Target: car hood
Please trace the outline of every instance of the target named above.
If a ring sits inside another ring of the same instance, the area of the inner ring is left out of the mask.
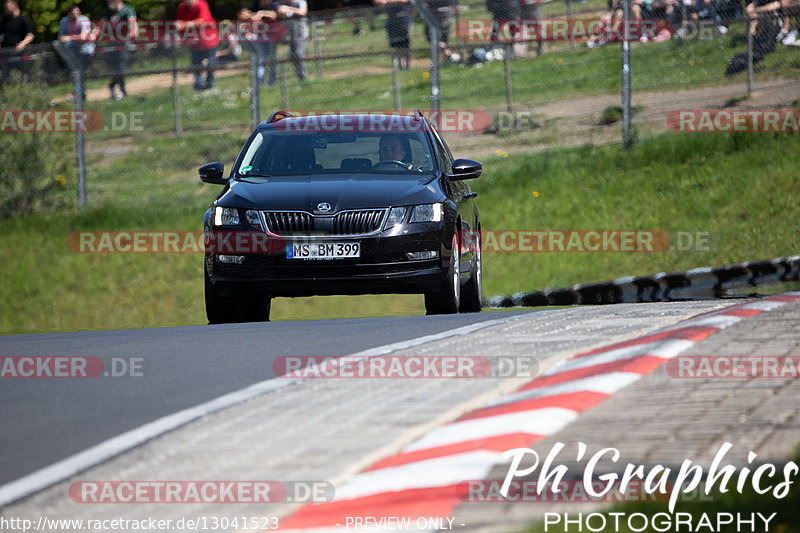
[[[217,202],[221,206],[264,210],[299,210],[315,212],[319,203],[326,202],[332,206],[331,213],[347,209],[358,209],[430,203],[440,201],[445,197],[435,177],[428,174],[423,176],[372,175],[325,175],[269,177],[260,182],[240,181],[232,181],[229,189]]]

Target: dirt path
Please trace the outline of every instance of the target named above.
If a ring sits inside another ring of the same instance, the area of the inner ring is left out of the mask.
[[[132,74],[126,77],[126,87],[128,95],[138,95],[145,94],[155,89],[164,89],[172,87],[172,73],[167,73],[136,76]],[[244,65],[244,70],[241,66],[228,69],[222,68],[216,71],[215,76],[219,78],[233,76],[242,76],[242,89],[249,89],[249,79],[247,79],[247,65]],[[87,90],[87,102],[106,100],[110,97],[107,87]],[[363,74],[386,74],[391,73],[391,66],[373,65],[375,66],[367,66],[359,71]],[[178,73],[178,86],[191,86],[194,81],[194,75],[190,73]],[[337,79],[352,76],[353,72],[347,71],[324,74],[326,79]],[[296,81],[293,69],[290,63],[287,69],[287,81],[292,82]],[[313,58],[306,61],[309,72],[315,72]],[[66,102],[67,98],[60,98],[53,100],[53,104]],[[421,60],[418,68],[424,68]],[[277,86],[272,90],[279,90]]]
[[[537,105],[520,103],[514,105],[514,114],[526,114],[529,124],[514,128],[508,128],[492,133],[466,133],[446,132],[447,136],[455,152],[461,154],[468,153],[477,158],[498,154],[527,152],[562,146],[617,143],[621,139],[620,124],[601,125],[599,121],[604,110],[620,105],[620,94],[607,93],[582,97],[566,98],[558,101]],[[634,92],[632,99],[633,106],[637,109],[632,122],[638,134],[657,134],[668,130],[666,118],[670,111],[689,109],[717,109],[730,106],[735,101],[735,107],[745,109],[769,109],[789,106],[800,99],[800,87],[795,80],[776,79],[754,83],[754,92],[747,98],[744,83],[670,91]],[[129,77],[127,85],[129,95],[145,94],[153,90],[169,88],[172,84],[172,74],[164,74]],[[88,90],[88,102],[109,98],[107,88]],[[218,70],[218,77],[243,76],[242,69]],[[186,86],[193,84],[193,74],[178,74],[178,84]],[[505,105],[486,109],[493,117],[505,110]],[[116,141],[100,143],[96,148],[100,150]]]
[[[493,134],[449,133],[448,138],[454,150],[459,153],[469,153],[476,157],[485,157],[491,155],[534,151],[560,146],[575,146],[585,144],[603,144],[620,142],[621,130],[619,122],[608,125],[600,125],[600,117],[606,108],[620,106],[620,94],[600,94],[586,97],[569,98],[537,106],[514,105],[514,113],[529,113],[534,127],[508,128]],[[632,104],[637,110],[633,118],[633,125],[639,134],[657,134],[668,130],[666,118],[671,111],[693,109],[719,109],[731,106],[732,101],[737,109],[770,109],[788,107],[800,99],[800,87],[795,80],[778,79],[754,83],[753,93],[746,98],[746,88],[743,83],[674,91],[656,91],[633,93]],[[493,116],[506,109],[487,109]]]
[[[136,95],[145,94],[155,89],[163,89],[172,87],[172,74],[170,73],[135,76],[130,73],[126,78],[126,89],[129,96]],[[87,102],[106,100],[110,97],[108,88],[104,86],[101,88],[91,89],[87,90]],[[193,84],[194,79],[194,75],[189,73],[178,73],[178,84],[181,86],[189,86]],[[235,69],[228,70],[222,69],[215,72],[216,77],[226,77],[236,75],[242,75],[242,69],[233,70]],[[68,100],[65,97],[52,100],[52,104],[62,103]]]

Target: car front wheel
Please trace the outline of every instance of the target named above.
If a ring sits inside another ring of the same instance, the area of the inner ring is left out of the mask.
[[[211,282],[207,272],[205,272],[205,301],[206,313],[209,324],[252,322],[264,322],[269,320],[271,301],[270,296],[262,291],[252,291],[245,295],[227,296],[220,295]]]
[[[460,307],[459,312],[480,312],[482,305],[482,272],[480,240],[480,233],[478,230],[474,243],[475,249],[472,263],[470,271],[470,276],[461,293]]]
[[[459,309],[461,293],[460,280],[460,250],[457,231],[452,236],[452,252],[449,266],[446,278],[438,290],[427,292],[425,294],[425,302],[426,312],[428,315],[439,314],[449,314],[458,313]]]

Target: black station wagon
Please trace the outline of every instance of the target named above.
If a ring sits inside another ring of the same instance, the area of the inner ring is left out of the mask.
[[[464,180],[480,177],[482,164],[468,159],[455,159],[433,123],[416,110],[414,115],[371,114],[296,116],[280,111],[256,128],[239,154],[229,176],[225,178],[223,163],[211,163],[198,169],[201,181],[225,186],[205,215],[204,223],[207,245],[205,260],[205,303],[209,323],[268,321],[271,298],[339,294],[424,293],[427,314],[481,311],[482,287],[479,216],[472,191]]]

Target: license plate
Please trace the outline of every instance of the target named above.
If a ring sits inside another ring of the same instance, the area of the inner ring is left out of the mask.
[[[314,260],[325,260],[355,258],[360,258],[360,242],[347,242],[345,243],[288,243],[286,247],[286,257],[289,259]]]

